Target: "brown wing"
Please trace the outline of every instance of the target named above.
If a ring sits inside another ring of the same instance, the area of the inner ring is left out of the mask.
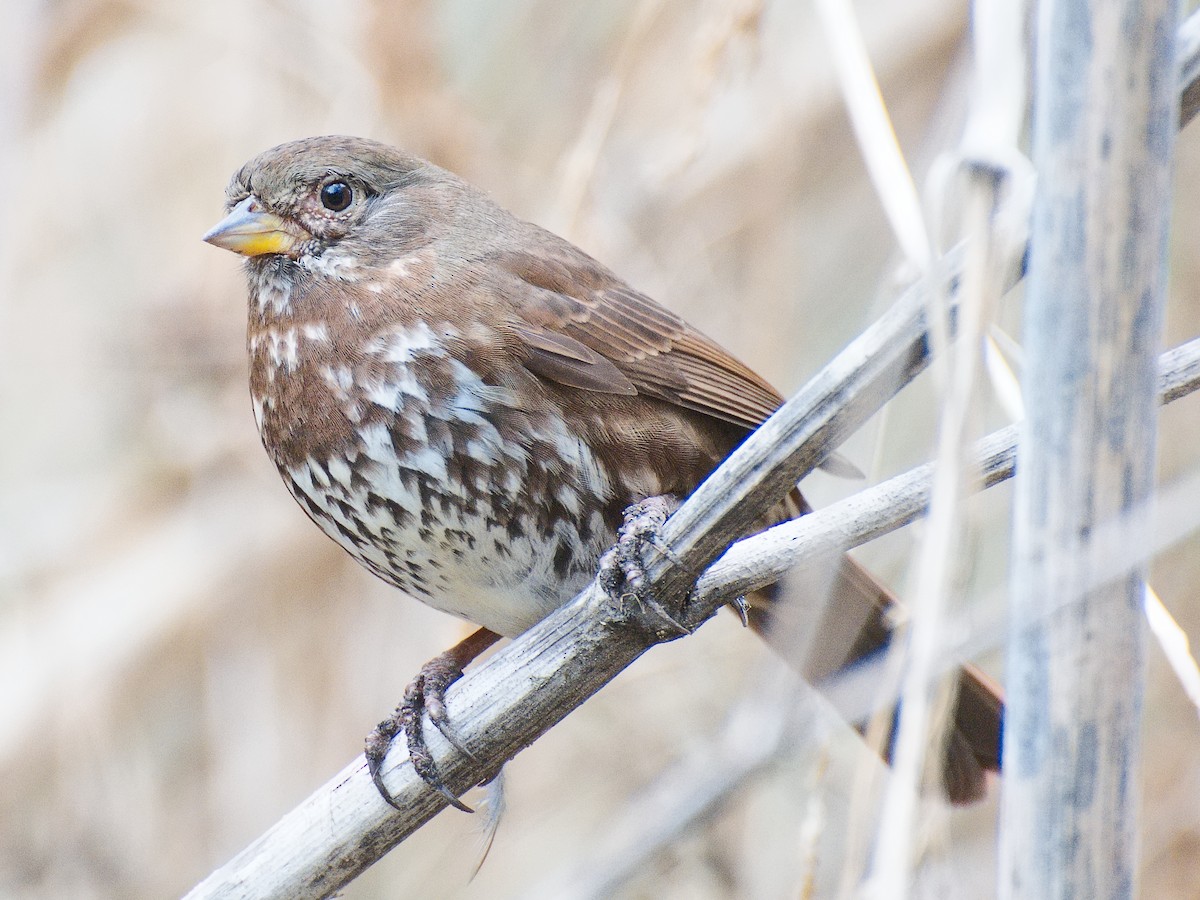
[[[520,322],[513,328],[524,344],[528,353],[525,366],[540,376],[565,385],[592,391],[633,396],[638,393],[636,386],[609,360],[584,344],[560,332]]]
[[[595,391],[620,394],[636,393],[652,396],[749,429],[757,427],[778,408],[783,399],[765,380],[672,312],[630,288],[581,251],[567,252],[543,254],[507,253],[494,260],[521,282],[513,297],[522,321],[513,325],[530,353],[525,366],[540,376],[564,384]]]

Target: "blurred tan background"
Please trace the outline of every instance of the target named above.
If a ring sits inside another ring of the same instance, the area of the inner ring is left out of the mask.
[[[789,392],[881,311],[895,285],[894,247],[851,136],[824,43],[808,3],[751,0],[570,2],[236,0],[7,0],[1,48],[0,158],[6,163],[0,242],[0,897],[155,897],[181,894],[346,765],[421,663],[464,634],[463,627],[374,580],[317,531],[294,506],[260,448],[247,399],[242,278],[235,258],[198,240],[220,216],[226,178],[248,157],[285,139],[336,131],[396,142],[477,182],[514,211],[562,233],[719,339]],[[508,767],[509,808],[485,867],[469,881],[479,854],[472,817],[447,812],[346,890],[346,897],[521,897],[589,858],[621,810],[673,760],[710,742],[734,704],[765,681],[769,654],[726,615],[690,639],[656,649]],[[870,835],[871,817],[849,809],[853,771],[867,755],[832,723],[796,745],[642,868],[618,896],[700,898],[830,896],[850,846]],[[947,0],[857,4],[901,142],[920,180],[936,153],[956,145],[964,100],[966,3]],[[1145,723],[1144,895],[1200,897],[1200,720],[1152,646]],[[991,897],[995,801],[934,826],[920,896]],[[936,396],[923,380],[852,441],[846,451],[874,479],[927,458]],[[1197,333],[1200,138],[1181,135],[1168,345]],[[993,596],[1005,588],[1007,489],[972,503],[981,524],[970,565],[973,595]],[[1200,637],[1196,539],[1158,560],[1153,582],[1187,631]],[[1164,482],[1200,467],[1200,401],[1190,398],[1163,412],[1160,445]],[[861,551],[901,589],[914,535],[905,532]],[[806,489],[818,504],[857,487],[816,475]],[[1018,299],[1009,298],[1004,318],[1016,329]],[[998,674],[999,652],[982,662]]]

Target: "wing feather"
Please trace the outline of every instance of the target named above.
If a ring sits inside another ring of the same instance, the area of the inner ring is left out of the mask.
[[[780,405],[782,398],[766,381],[710,339],[649,298],[636,292],[581,251],[564,243],[554,243],[551,254],[505,253],[493,259],[521,282],[511,292],[522,320],[513,326],[529,351],[528,368],[540,376],[572,386],[611,393],[642,393],[748,429],[756,428]]]
[[[529,352],[525,365],[534,373],[566,385],[599,392],[632,396],[637,394],[636,387],[610,360],[578,341],[566,335],[539,328],[517,325],[515,329]]]

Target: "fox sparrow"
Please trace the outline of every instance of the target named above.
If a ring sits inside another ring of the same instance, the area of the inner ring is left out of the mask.
[[[471,659],[500,637],[517,635],[572,598],[595,574],[602,553],[613,544],[626,507],[650,497],[684,497],[782,403],[772,386],[709,339],[563,239],[513,216],[463,180],[421,159],[369,140],[334,136],[299,140],[264,152],[237,171],[228,189],[228,215],[204,239],[248,257],[250,392],[262,442],[297,502],[325,532],[371,572],[430,605],[483,627],[422,669],[395,715],[368,738],[367,762],[385,800],[378,769],[394,734],[403,728],[418,772],[447,796],[420,737],[422,710],[458,744],[440,700]],[[863,570],[845,558],[834,581],[829,625],[822,627],[807,675],[818,680],[881,648],[888,640],[890,595]],[[943,762],[944,785],[952,801],[976,800],[986,789],[985,770],[999,770],[1000,697],[979,673],[964,667]],[[806,511],[797,492],[763,517],[764,526]]]

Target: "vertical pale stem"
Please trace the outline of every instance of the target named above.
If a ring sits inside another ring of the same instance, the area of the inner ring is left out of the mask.
[[[1087,538],[1095,529],[1118,518],[1144,522],[1152,489],[1155,439],[1155,365],[1164,296],[1172,143],[1177,114],[1173,0],[1048,0],[1039,7],[1033,157],[1040,181],[1034,211],[1025,327],[1027,420],[1020,448],[1014,524],[1014,558],[999,878],[1002,897],[1127,897],[1134,894],[1138,829],[1139,733],[1143,678],[1142,570],[1133,569],[1101,586],[1085,589],[1095,559]]]

